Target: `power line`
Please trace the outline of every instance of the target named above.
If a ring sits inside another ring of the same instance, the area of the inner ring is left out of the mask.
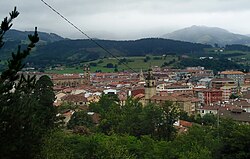
[[[134,72],[136,72],[135,70],[122,61],[116,56],[109,51],[95,40],[88,35],[78,27],[75,25],[64,16],[55,9],[53,7],[43,0],[40,1],[45,4],[48,7],[54,12],[58,15],[68,23],[81,33],[85,36],[91,41],[96,44],[96,45],[102,49],[107,53],[117,60],[126,67]]]

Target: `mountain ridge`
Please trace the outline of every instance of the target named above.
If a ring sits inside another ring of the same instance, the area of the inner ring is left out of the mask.
[[[180,29],[170,33],[162,35],[162,38],[170,39],[175,40],[185,41],[189,42],[207,44],[214,45],[215,43],[220,45],[221,46],[229,45],[234,44],[250,45],[250,37],[246,36],[247,35],[236,34],[228,31],[224,29],[218,27],[214,27],[202,26],[193,25],[193,26]]]
[[[22,31],[14,29],[12,29],[7,32],[6,33],[4,36],[5,41],[23,41],[27,40],[27,38],[29,34],[33,34],[35,32],[33,31]],[[42,32],[38,31],[40,41],[42,41],[48,43],[58,41],[66,39],[54,33],[52,33]]]

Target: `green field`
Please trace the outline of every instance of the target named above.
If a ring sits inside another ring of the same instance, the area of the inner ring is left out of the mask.
[[[46,72],[51,73],[65,74],[66,73],[82,73],[84,68],[80,67],[86,64],[91,64],[91,72],[101,71],[102,72],[114,72],[115,70],[115,68],[107,68],[107,64],[111,63],[114,67],[116,64],[118,71],[129,70],[129,68],[125,66],[127,65],[133,69],[133,70],[138,71],[142,70],[146,70],[152,66],[157,66],[161,67],[164,62],[168,62],[174,59],[178,59],[174,56],[169,56],[169,55],[165,57],[165,58],[161,56],[148,56],[149,58],[149,60],[145,62],[144,61],[146,57],[121,57],[118,59],[126,59],[126,65],[122,64],[121,63],[120,65],[118,60],[114,58],[110,58],[100,59],[94,61],[83,63],[81,63],[81,65],[73,67],[66,67],[62,70],[46,70]],[[92,66],[95,65],[97,66]]]
[[[4,65],[8,62],[6,60],[2,60],[1,59],[0,64]]]

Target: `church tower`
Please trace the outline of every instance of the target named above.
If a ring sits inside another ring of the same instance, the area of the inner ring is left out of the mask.
[[[84,68],[84,74],[85,84],[89,85],[90,83],[90,66],[89,65],[85,65]]]
[[[156,96],[156,81],[153,75],[152,69],[149,69],[148,71],[148,75],[146,76],[145,81],[146,83],[144,87],[145,91],[145,104],[149,103],[152,96],[153,97],[155,94]]]
[[[142,81],[145,81],[142,69],[141,70],[139,75],[139,79],[142,83]]]

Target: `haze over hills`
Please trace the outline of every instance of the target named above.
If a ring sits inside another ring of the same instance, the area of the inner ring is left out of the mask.
[[[208,44],[213,45],[216,43],[222,46],[229,44],[237,44],[250,45],[250,37],[245,35],[235,34],[228,31],[224,29],[216,27],[199,26],[195,26],[196,25],[193,26],[175,31],[174,32],[163,35],[162,38],[184,41],[196,43]]]

